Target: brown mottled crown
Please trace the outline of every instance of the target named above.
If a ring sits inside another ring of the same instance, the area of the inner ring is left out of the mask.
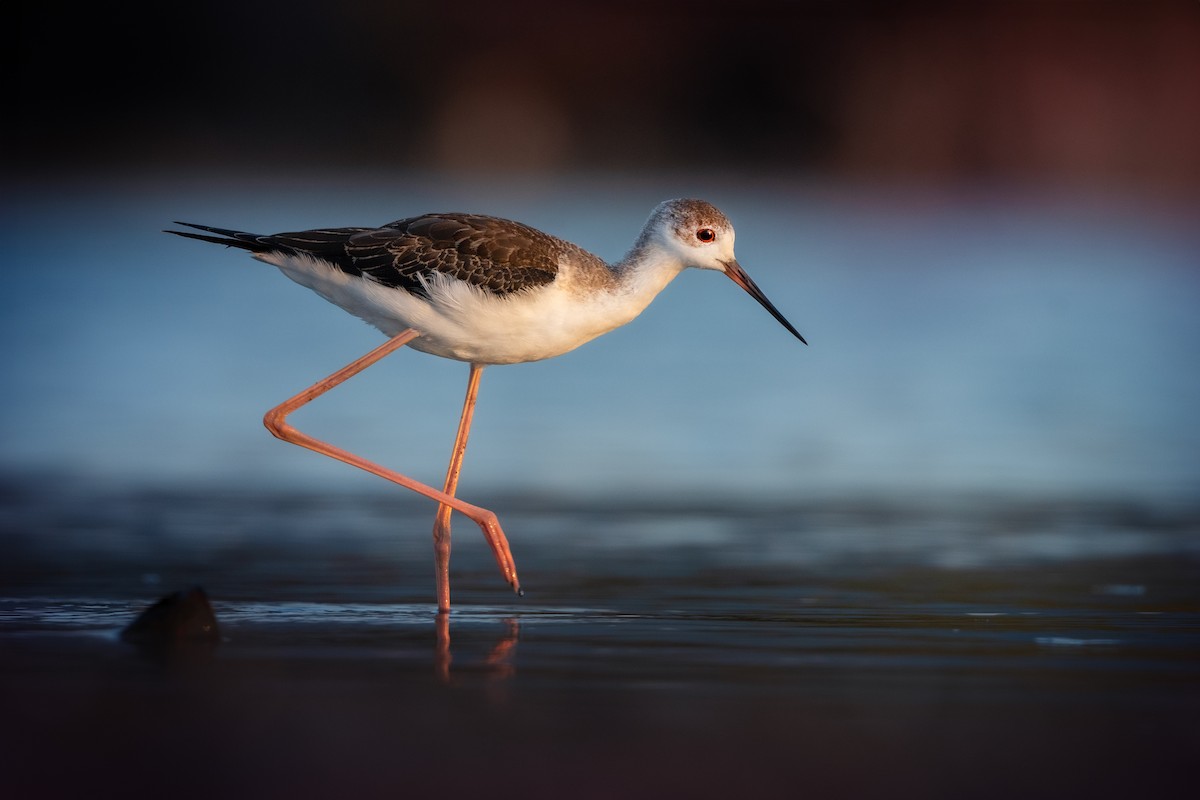
[[[692,199],[675,199],[663,202],[657,206],[651,216],[652,221],[666,220],[670,222],[672,230],[683,239],[688,239],[695,230],[702,227],[711,227],[721,229],[731,229],[732,225],[726,216],[712,204],[704,200]]]

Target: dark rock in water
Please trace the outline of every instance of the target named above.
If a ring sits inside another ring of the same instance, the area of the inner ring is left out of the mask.
[[[162,598],[143,612],[128,626],[123,630],[121,636],[126,641],[140,645],[165,646],[202,643],[215,644],[219,641],[219,631],[217,621],[206,594],[202,588],[195,587],[186,591],[175,592]]]

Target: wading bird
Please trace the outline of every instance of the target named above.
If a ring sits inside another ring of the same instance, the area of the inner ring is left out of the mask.
[[[701,200],[675,199],[657,205],[627,256],[611,266],[580,247],[515,221],[463,213],[428,214],[399,220],[380,227],[346,227],[264,235],[189,223],[175,223],[200,231],[166,231],[177,235],[242,249],[391,337],[384,344],[267,412],[264,423],[275,436],[363,469],[439,502],[433,531],[438,610],[449,611],[450,510],[458,510],[479,524],[506,581],[521,595],[515,563],[496,514],[455,497],[483,367],[535,361],[560,355],[633,320],[671,280],[687,267],[723,272],[757,301],[797,339],[805,341],[734,259],[734,227],[716,207]],[[298,431],[287,423],[287,415],[403,346],[470,364],[468,386],[445,484],[441,491]]]

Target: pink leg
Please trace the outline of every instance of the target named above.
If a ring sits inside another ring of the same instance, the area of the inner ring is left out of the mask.
[[[478,364],[472,364],[463,408],[443,492],[450,496],[455,496],[467,444],[483,366]],[[450,605],[449,577],[448,573],[451,544],[451,507],[442,503],[438,508],[433,532],[436,572],[437,593],[439,609],[448,609]]]
[[[510,548],[496,515],[491,511],[463,502],[449,493],[440,491],[406,476],[300,432],[285,421],[292,412],[367,368],[420,335],[415,329],[407,329],[355,361],[267,412],[263,424],[277,437],[367,471],[440,502],[439,519],[444,508],[458,510],[478,524],[494,555],[505,579],[518,594],[522,594]],[[449,610],[448,577],[443,575],[443,567],[439,561],[438,572],[438,610]],[[470,416],[464,406],[464,416],[455,450],[457,463],[461,466],[461,451],[465,449],[466,433],[470,424]],[[473,364],[468,400],[473,409],[474,396],[470,389],[477,388],[479,367]],[[453,479],[457,484],[457,471]]]

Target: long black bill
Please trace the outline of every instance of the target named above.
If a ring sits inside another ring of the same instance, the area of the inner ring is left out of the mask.
[[[790,332],[803,343],[807,345],[806,341],[768,299],[762,291],[742,268],[735,259],[726,263],[726,273],[733,281],[747,292]]]

